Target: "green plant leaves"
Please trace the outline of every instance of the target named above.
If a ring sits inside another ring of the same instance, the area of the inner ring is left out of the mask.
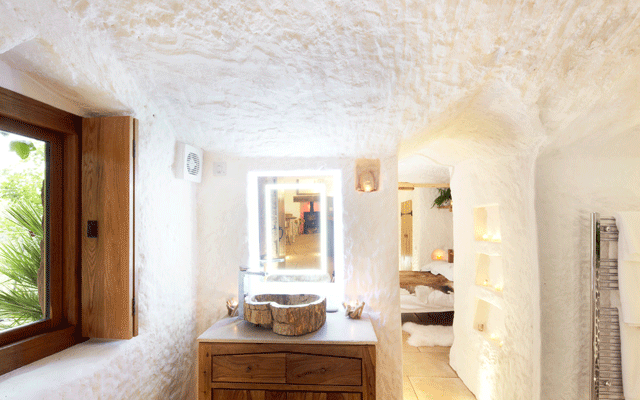
[[[26,288],[17,287],[8,292],[0,292],[0,304],[3,304],[0,308],[0,319],[10,319],[12,322],[6,327],[8,328],[22,325],[30,322],[34,322],[42,319],[42,314],[39,303],[37,291],[30,290]]]
[[[30,142],[22,141],[11,141],[9,146],[11,151],[13,151],[23,160],[27,158],[31,152],[37,150],[34,144]]]
[[[17,233],[8,240],[0,244],[0,273],[6,277],[5,281],[0,283],[0,319],[8,319],[11,323],[0,327],[0,329],[17,326],[42,319],[42,311],[39,303],[37,278],[41,262],[41,247],[43,238],[42,217],[42,210],[28,202],[23,201],[11,205],[6,211],[6,218],[17,227]]]
[[[6,209],[7,219],[18,227],[28,230],[31,236],[37,236],[41,238],[43,237],[42,217],[42,210],[38,208],[31,203],[25,201],[21,201],[12,205],[7,211]]]
[[[446,202],[451,200],[452,199],[451,194],[451,189],[449,188],[438,188],[439,193],[438,197],[435,198],[431,208],[435,207],[436,206],[441,206]]]

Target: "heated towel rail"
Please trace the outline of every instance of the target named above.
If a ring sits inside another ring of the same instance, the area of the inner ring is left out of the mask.
[[[618,231],[614,217],[600,217],[599,213],[592,213],[591,224],[591,278],[592,352],[591,377],[591,400],[615,399],[624,400],[622,379],[619,320],[618,309],[612,306],[610,300],[611,291],[618,291],[618,272],[617,251]]]

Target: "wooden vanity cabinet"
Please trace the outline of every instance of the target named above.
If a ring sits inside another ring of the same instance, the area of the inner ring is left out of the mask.
[[[313,344],[200,342],[198,354],[198,400],[375,400],[375,345]]]

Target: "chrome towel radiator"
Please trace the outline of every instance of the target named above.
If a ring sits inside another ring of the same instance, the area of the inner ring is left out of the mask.
[[[591,293],[592,339],[591,388],[591,400],[610,399],[624,399],[622,381],[620,335],[618,309],[611,306],[610,298],[611,292],[618,290],[618,272],[617,251],[618,231],[614,217],[600,217],[599,213],[592,213],[591,224]]]

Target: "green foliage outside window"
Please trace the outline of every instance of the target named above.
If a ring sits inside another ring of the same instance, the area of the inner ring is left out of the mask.
[[[34,143],[13,140],[9,145],[9,149],[20,156],[20,161],[10,167],[0,170],[0,330],[23,325],[43,318],[38,286],[38,272],[41,266],[41,250],[44,234],[42,225],[43,209],[41,194],[44,178],[45,156],[45,144],[41,142]],[[6,149],[0,149],[1,154],[8,154]]]

